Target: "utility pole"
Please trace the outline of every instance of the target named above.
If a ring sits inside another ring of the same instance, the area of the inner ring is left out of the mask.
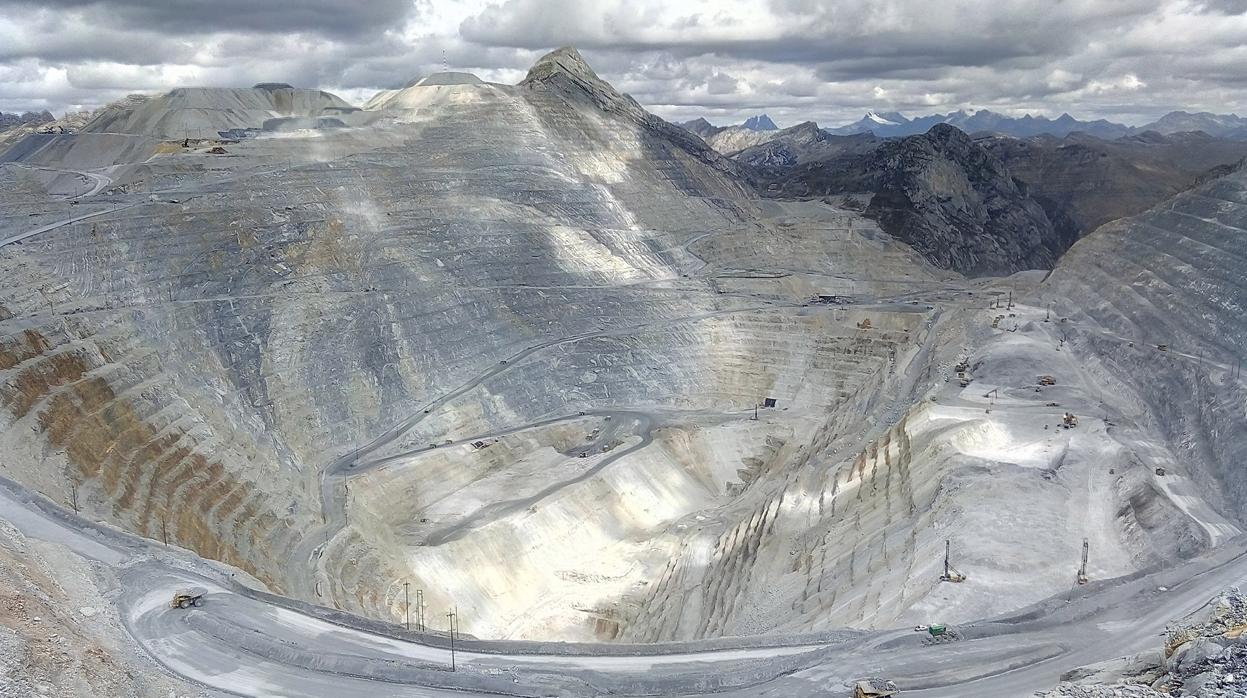
[[[754,421],[758,420],[758,410],[759,406],[757,402],[755,400],[755,409],[753,419]]]
[[[450,648],[451,658],[451,668],[452,672],[456,671],[455,652],[455,647],[454,643],[456,623],[456,613],[452,611],[447,613],[449,625]]]
[[[163,542],[166,547],[168,546],[167,527],[167,519],[165,515],[161,515],[161,526],[162,538]]]
[[[70,484],[71,504],[75,514],[79,513],[78,494],[78,484],[71,480]]]
[[[405,606],[405,630],[410,631],[410,622],[411,616],[410,611],[409,588],[409,583],[405,581],[403,584],[404,588]]]

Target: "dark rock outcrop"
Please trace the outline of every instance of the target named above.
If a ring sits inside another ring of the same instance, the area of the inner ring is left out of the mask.
[[[1175,195],[1213,177],[1225,174],[1247,154],[1247,143],[1196,133],[1162,134],[1152,131],[1110,141],[1076,133],[1065,138],[1041,137],[1022,140],[1009,138],[987,138],[977,141],[1006,165],[1012,176],[1024,183],[1029,193],[1043,208],[1063,236],[1076,239],[1110,221],[1138,214]]]
[[[811,125],[792,129],[793,133],[738,153],[736,159],[751,166],[755,183],[767,196],[782,198],[819,198],[830,195],[856,193],[873,194],[866,214],[876,219],[885,231],[912,246],[933,264],[970,275],[1006,274],[1026,269],[1051,267],[1061,252],[1076,239],[1057,230],[1044,211],[998,159],[957,128],[941,123],[925,134],[884,141],[869,135],[833,137]]]
[[[939,123],[926,134],[899,139],[882,139],[868,133],[849,136],[835,135],[810,122],[768,135],[767,139],[729,154],[746,168],[757,189],[770,198],[810,199],[843,194],[875,195],[867,213],[876,217],[886,231],[914,246],[935,264],[970,274],[990,274],[1051,265],[1077,239],[1107,222],[1137,214],[1185,190],[1226,173],[1247,155],[1247,143],[1210,136],[1203,132],[1170,134],[1143,132],[1109,141],[1079,132],[1060,138],[1046,135],[1025,139],[996,136],[969,137],[953,126]],[[709,141],[715,146],[729,134],[718,134]],[[1011,234],[1008,225],[1021,226]]]
[[[867,211],[884,230],[915,248],[935,265],[973,275],[999,274],[1052,266],[1061,252],[1073,243],[1074,238],[1062,239],[1041,207],[1009,173],[1004,164],[955,127],[939,124],[924,135],[886,142],[875,154],[869,169],[864,173],[875,194]]]

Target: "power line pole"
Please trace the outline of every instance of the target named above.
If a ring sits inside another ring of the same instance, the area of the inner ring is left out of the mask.
[[[410,621],[411,617],[410,610],[409,587],[409,583],[405,581],[403,584],[404,588],[405,606],[405,630],[410,631]]]

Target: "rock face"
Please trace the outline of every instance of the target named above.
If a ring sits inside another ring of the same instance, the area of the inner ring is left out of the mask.
[[[866,214],[878,220],[882,229],[910,245],[938,267],[953,269],[969,275],[999,274],[1052,266],[1061,252],[1074,242],[1072,236],[1061,236],[1037,202],[1013,179],[1005,165],[953,126],[939,125],[926,134],[885,143],[875,154],[866,178],[874,194]]]
[[[1056,230],[1042,208],[1013,177],[1003,163],[955,127],[939,124],[924,135],[880,141],[864,135],[848,139],[827,137],[810,125],[793,132],[794,136],[738,152],[736,159],[758,166],[757,184],[768,196],[812,198],[835,194],[862,193],[873,195],[866,213],[887,232],[910,245],[936,266],[972,275],[1005,274],[1025,269],[1049,268],[1074,237]]]
[[[1247,155],[1247,143],[1194,132],[1165,136],[1153,131],[1109,141],[1078,134],[1059,139],[1047,137],[1026,139],[984,138],[977,141],[1007,166],[1012,176],[1026,185],[1027,193],[1041,205],[1064,239],[1077,238],[1112,220],[1135,215],[1195,185],[1218,169],[1233,165]]]
[[[881,139],[869,134],[836,136],[810,123],[772,133],[767,140],[730,154],[746,167],[762,195],[774,198],[812,198],[830,195],[863,194],[862,200],[875,196],[869,215],[879,216],[885,230],[915,244],[933,263],[973,274],[992,273],[1031,266],[1047,267],[1075,240],[1108,221],[1138,213],[1223,171],[1247,155],[1247,143],[1199,134],[1164,135],[1149,132],[1109,141],[1077,133],[1060,139],[1046,136],[1026,139],[995,137],[964,138],[952,126],[938,125],[928,134],[901,139]],[[941,162],[941,176],[916,176],[917,170],[933,168]],[[970,257],[985,254],[996,261],[970,262]],[[711,138],[712,145],[728,135],[726,131]],[[969,189],[977,191],[977,198],[964,196]],[[1019,236],[1009,241],[1011,229]],[[948,236],[965,236],[959,242]]]

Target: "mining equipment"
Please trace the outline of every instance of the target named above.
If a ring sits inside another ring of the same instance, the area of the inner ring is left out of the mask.
[[[940,582],[947,582],[960,583],[966,581],[967,576],[950,565],[950,557],[951,541],[946,539],[946,546],[944,562],[944,571],[940,578]]]
[[[203,605],[203,598],[206,592],[202,590],[184,590],[175,593],[169,607],[173,608],[186,609],[192,606],[199,607]]]
[[[853,694],[853,698],[885,698],[898,695],[899,692],[893,682],[876,679],[867,679],[856,682]]]

